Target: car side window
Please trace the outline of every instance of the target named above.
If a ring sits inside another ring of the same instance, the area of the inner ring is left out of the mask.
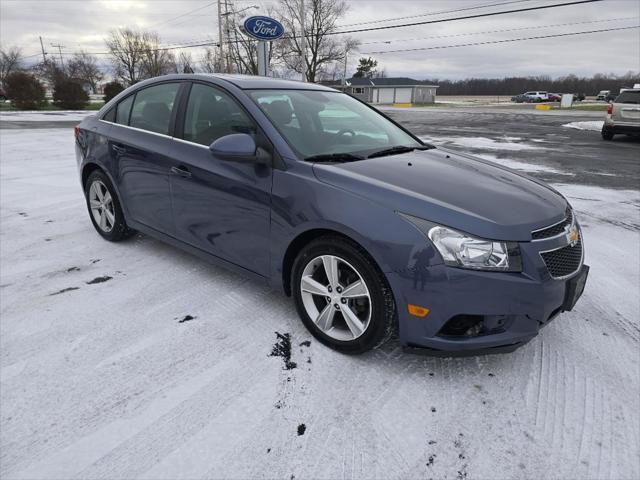
[[[116,112],[116,108],[115,106],[111,108],[110,108],[108,112],[102,117],[102,120],[113,123],[115,120]]]
[[[117,105],[116,114],[116,118],[115,120],[117,124],[128,125],[131,108],[133,102],[134,96],[133,94],[122,101]]]
[[[137,92],[131,114],[129,126],[161,134],[168,135],[170,126],[171,115],[173,107],[180,85],[179,83],[167,83],[146,88]]]
[[[207,146],[219,138],[233,133],[245,133],[256,137],[257,129],[253,121],[230,95],[217,88],[197,83],[193,83],[190,93],[186,110],[184,125],[184,140]]]

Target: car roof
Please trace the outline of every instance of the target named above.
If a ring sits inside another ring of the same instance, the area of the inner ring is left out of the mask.
[[[142,84],[149,84],[157,81],[176,80],[196,80],[209,81],[213,83],[217,80],[221,80],[232,84],[241,89],[288,89],[307,90],[330,91],[338,91],[331,88],[313,83],[252,75],[226,74],[212,73],[214,74],[199,73],[197,74],[172,74],[156,77],[139,83]]]

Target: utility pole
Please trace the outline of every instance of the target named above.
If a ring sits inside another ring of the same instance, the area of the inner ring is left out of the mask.
[[[61,67],[64,68],[63,58],[62,55],[62,51],[60,50],[66,46],[59,44],[51,44],[52,47],[58,48],[60,57]]]
[[[233,10],[233,5],[231,5],[231,9],[229,9],[229,0],[224,0],[224,17],[225,23],[224,28],[225,30],[224,37],[227,41],[231,40],[231,32],[230,28],[229,17]],[[231,45],[227,44],[225,51],[225,55],[226,73],[232,73],[231,50]]]
[[[43,59],[43,64],[46,64],[46,53],[44,49],[42,38],[40,35],[39,38],[41,46],[42,53]]]
[[[223,37],[222,18],[222,14],[221,1],[223,0],[218,0],[218,12],[219,46],[219,62],[218,60],[219,67],[222,72],[224,71],[224,62],[223,60],[224,56]]]
[[[306,46],[305,23],[305,0],[300,0],[300,11],[301,37],[301,46],[302,68],[302,81],[307,83],[307,74],[306,51]]]
[[[349,50],[345,49],[344,69],[343,71],[342,84],[344,87],[346,84],[346,76],[347,72],[348,56],[348,51]]]

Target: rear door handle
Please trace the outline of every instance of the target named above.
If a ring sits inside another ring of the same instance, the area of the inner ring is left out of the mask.
[[[114,144],[112,144],[112,150],[118,154],[125,154],[127,150],[125,147]]]
[[[174,166],[170,169],[173,174],[181,176],[185,178],[189,178],[191,177],[191,173],[186,166]]]

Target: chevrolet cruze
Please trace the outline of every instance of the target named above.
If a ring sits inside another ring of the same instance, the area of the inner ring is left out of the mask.
[[[362,352],[383,344],[396,329],[402,346],[433,352],[483,353],[513,350],[530,340],[558,313],[572,309],[583,291],[587,276],[580,226],[571,207],[562,195],[547,185],[482,159],[438,149],[425,143],[382,113],[349,95],[318,85],[253,76],[197,75],[168,75],[138,83],[111,100],[94,116],[87,117],[75,130],[78,166],[90,218],[97,232],[108,241],[121,241],[138,231],[263,281],[293,297],[302,322],[319,341],[341,352]]]

